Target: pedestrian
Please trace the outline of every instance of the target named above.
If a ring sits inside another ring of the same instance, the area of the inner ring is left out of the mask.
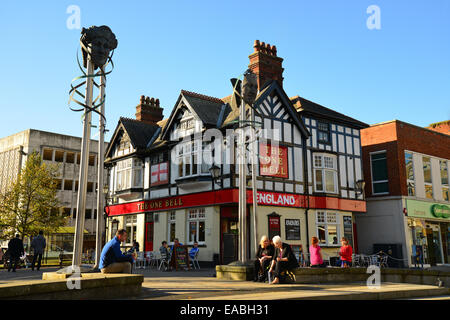
[[[311,244],[309,248],[310,258],[310,263],[311,267],[325,267],[325,265],[323,261],[321,250],[321,248],[318,244],[319,241],[317,237],[313,236],[311,239]]]
[[[191,260],[195,259],[195,257],[199,251],[198,244],[198,243],[196,240],[193,245],[193,249],[192,247],[190,251],[189,250],[189,255]]]
[[[131,273],[132,264],[135,258],[133,254],[128,254],[124,255],[120,249],[120,243],[126,241],[127,237],[127,233],[125,229],[120,229],[116,231],[116,236],[107,243],[105,245],[101,253],[99,268],[102,273]]]
[[[38,236],[34,237],[33,241],[31,243],[31,248],[33,248],[33,256],[31,269],[34,271],[35,264],[37,259],[37,270],[39,271],[41,266],[41,262],[43,253],[46,246],[46,240],[44,236],[43,235],[43,230],[39,231]]]
[[[341,261],[341,267],[346,268],[347,268],[351,267],[352,263],[352,248],[349,244],[347,238],[343,237],[342,236],[341,243],[342,245],[339,252],[340,257]]]
[[[270,284],[276,284],[280,283],[280,278],[283,272],[293,269],[298,267],[298,263],[296,258],[291,249],[290,245],[286,243],[283,243],[280,236],[273,237],[273,241],[275,248],[274,254],[270,268],[269,273],[274,272],[274,279]]]
[[[8,252],[9,250],[10,261],[8,265],[8,273],[12,269],[14,273],[15,272],[16,272],[17,265],[20,260],[20,258],[24,253],[24,249],[23,242],[20,238],[20,234],[16,234],[15,238],[11,239],[8,244]]]
[[[254,282],[265,282],[267,276],[267,272],[270,267],[271,262],[274,254],[275,249],[266,235],[263,235],[261,238],[257,253],[256,254],[256,259],[254,265]]]

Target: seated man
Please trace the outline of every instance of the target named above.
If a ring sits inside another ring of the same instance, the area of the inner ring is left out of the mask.
[[[102,250],[100,260],[99,267],[102,273],[131,273],[131,268],[134,260],[134,256],[130,254],[125,255],[121,252],[120,247],[120,243],[126,241],[127,237],[127,233],[125,229],[120,229],[116,232],[116,236],[107,243]]]
[[[196,241],[195,240],[193,247],[189,252],[190,259],[192,260],[194,259],[196,255],[199,250],[198,246],[198,242]]]

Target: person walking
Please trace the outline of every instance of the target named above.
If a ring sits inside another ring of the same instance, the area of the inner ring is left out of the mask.
[[[23,242],[20,238],[20,234],[16,234],[15,238],[11,239],[8,244],[8,249],[10,258],[10,262],[8,265],[8,272],[10,272],[11,268],[15,273],[16,271],[17,265],[20,260],[20,258],[24,253],[24,249]]]
[[[321,251],[321,247],[318,244],[319,241],[317,237],[313,236],[311,239],[311,244],[309,248],[310,258],[310,263],[311,267],[323,267],[325,266],[323,260]]]
[[[46,240],[44,236],[43,235],[43,231],[39,231],[39,235],[35,237],[31,243],[31,248],[33,248],[33,257],[32,261],[31,270],[34,271],[35,264],[37,259],[37,270],[39,271],[41,266],[41,262],[43,253],[46,246]]]
[[[339,254],[341,258],[341,267],[346,268],[347,268],[351,267],[352,263],[352,248],[349,244],[347,238],[343,237],[342,236],[341,243],[342,245],[340,249]]]
[[[127,237],[127,233],[125,229],[120,229],[116,231],[116,236],[107,243],[105,245],[101,253],[99,268],[102,273],[131,273],[133,261],[134,261],[134,255],[130,254],[125,255],[121,252],[120,247],[120,243],[126,241]]]

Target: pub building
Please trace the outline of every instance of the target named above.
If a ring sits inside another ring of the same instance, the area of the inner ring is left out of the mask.
[[[113,237],[117,228],[125,228],[129,234],[127,246],[131,246],[133,240],[138,240],[143,251],[157,251],[164,239],[172,245],[174,238],[191,247],[196,240],[200,246],[199,259],[203,264],[227,264],[238,259],[238,166],[236,160],[236,140],[228,133],[238,127],[239,109],[239,97],[235,94],[221,99],[192,92],[181,90],[170,116],[164,120],[159,100],[142,96],[136,110],[136,119],[120,118],[107,150],[105,161],[109,174],[109,204],[106,208],[108,240]],[[258,93],[254,104],[256,119],[263,133],[257,144],[258,154],[270,157],[257,165],[257,240],[263,235],[271,236],[280,235],[285,242],[289,243],[297,254],[302,250],[306,253],[312,236],[318,236],[325,258],[337,256],[341,237],[345,236],[356,247],[354,216],[365,212],[366,207],[361,185],[362,173],[360,131],[366,124],[298,96],[290,98],[283,89],[283,77],[282,58],[278,57],[276,47],[255,40],[254,51],[250,56],[249,68],[257,75]],[[254,255],[254,230],[252,212],[252,193],[250,187],[247,192],[248,246],[251,259]],[[223,134],[223,139],[193,139],[212,130]],[[219,179],[213,179],[210,169],[213,165],[220,168]],[[251,173],[247,170],[249,186]],[[215,161],[203,161],[208,157]],[[218,144],[222,149],[217,152]]]

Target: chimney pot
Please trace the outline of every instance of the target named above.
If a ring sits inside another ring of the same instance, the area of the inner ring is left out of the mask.
[[[259,51],[260,44],[259,40],[255,40],[254,45],[254,51],[257,52]]]
[[[271,50],[274,56],[277,56],[277,50],[275,45],[273,45],[272,48],[272,50]]]
[[[145,100],[146,104],[149,104],[150,102],[150,98],[147,96]]]
[[[142,95],[140,97],[140,102],[142,105],[145,101],[145,97],[146,96]]]

